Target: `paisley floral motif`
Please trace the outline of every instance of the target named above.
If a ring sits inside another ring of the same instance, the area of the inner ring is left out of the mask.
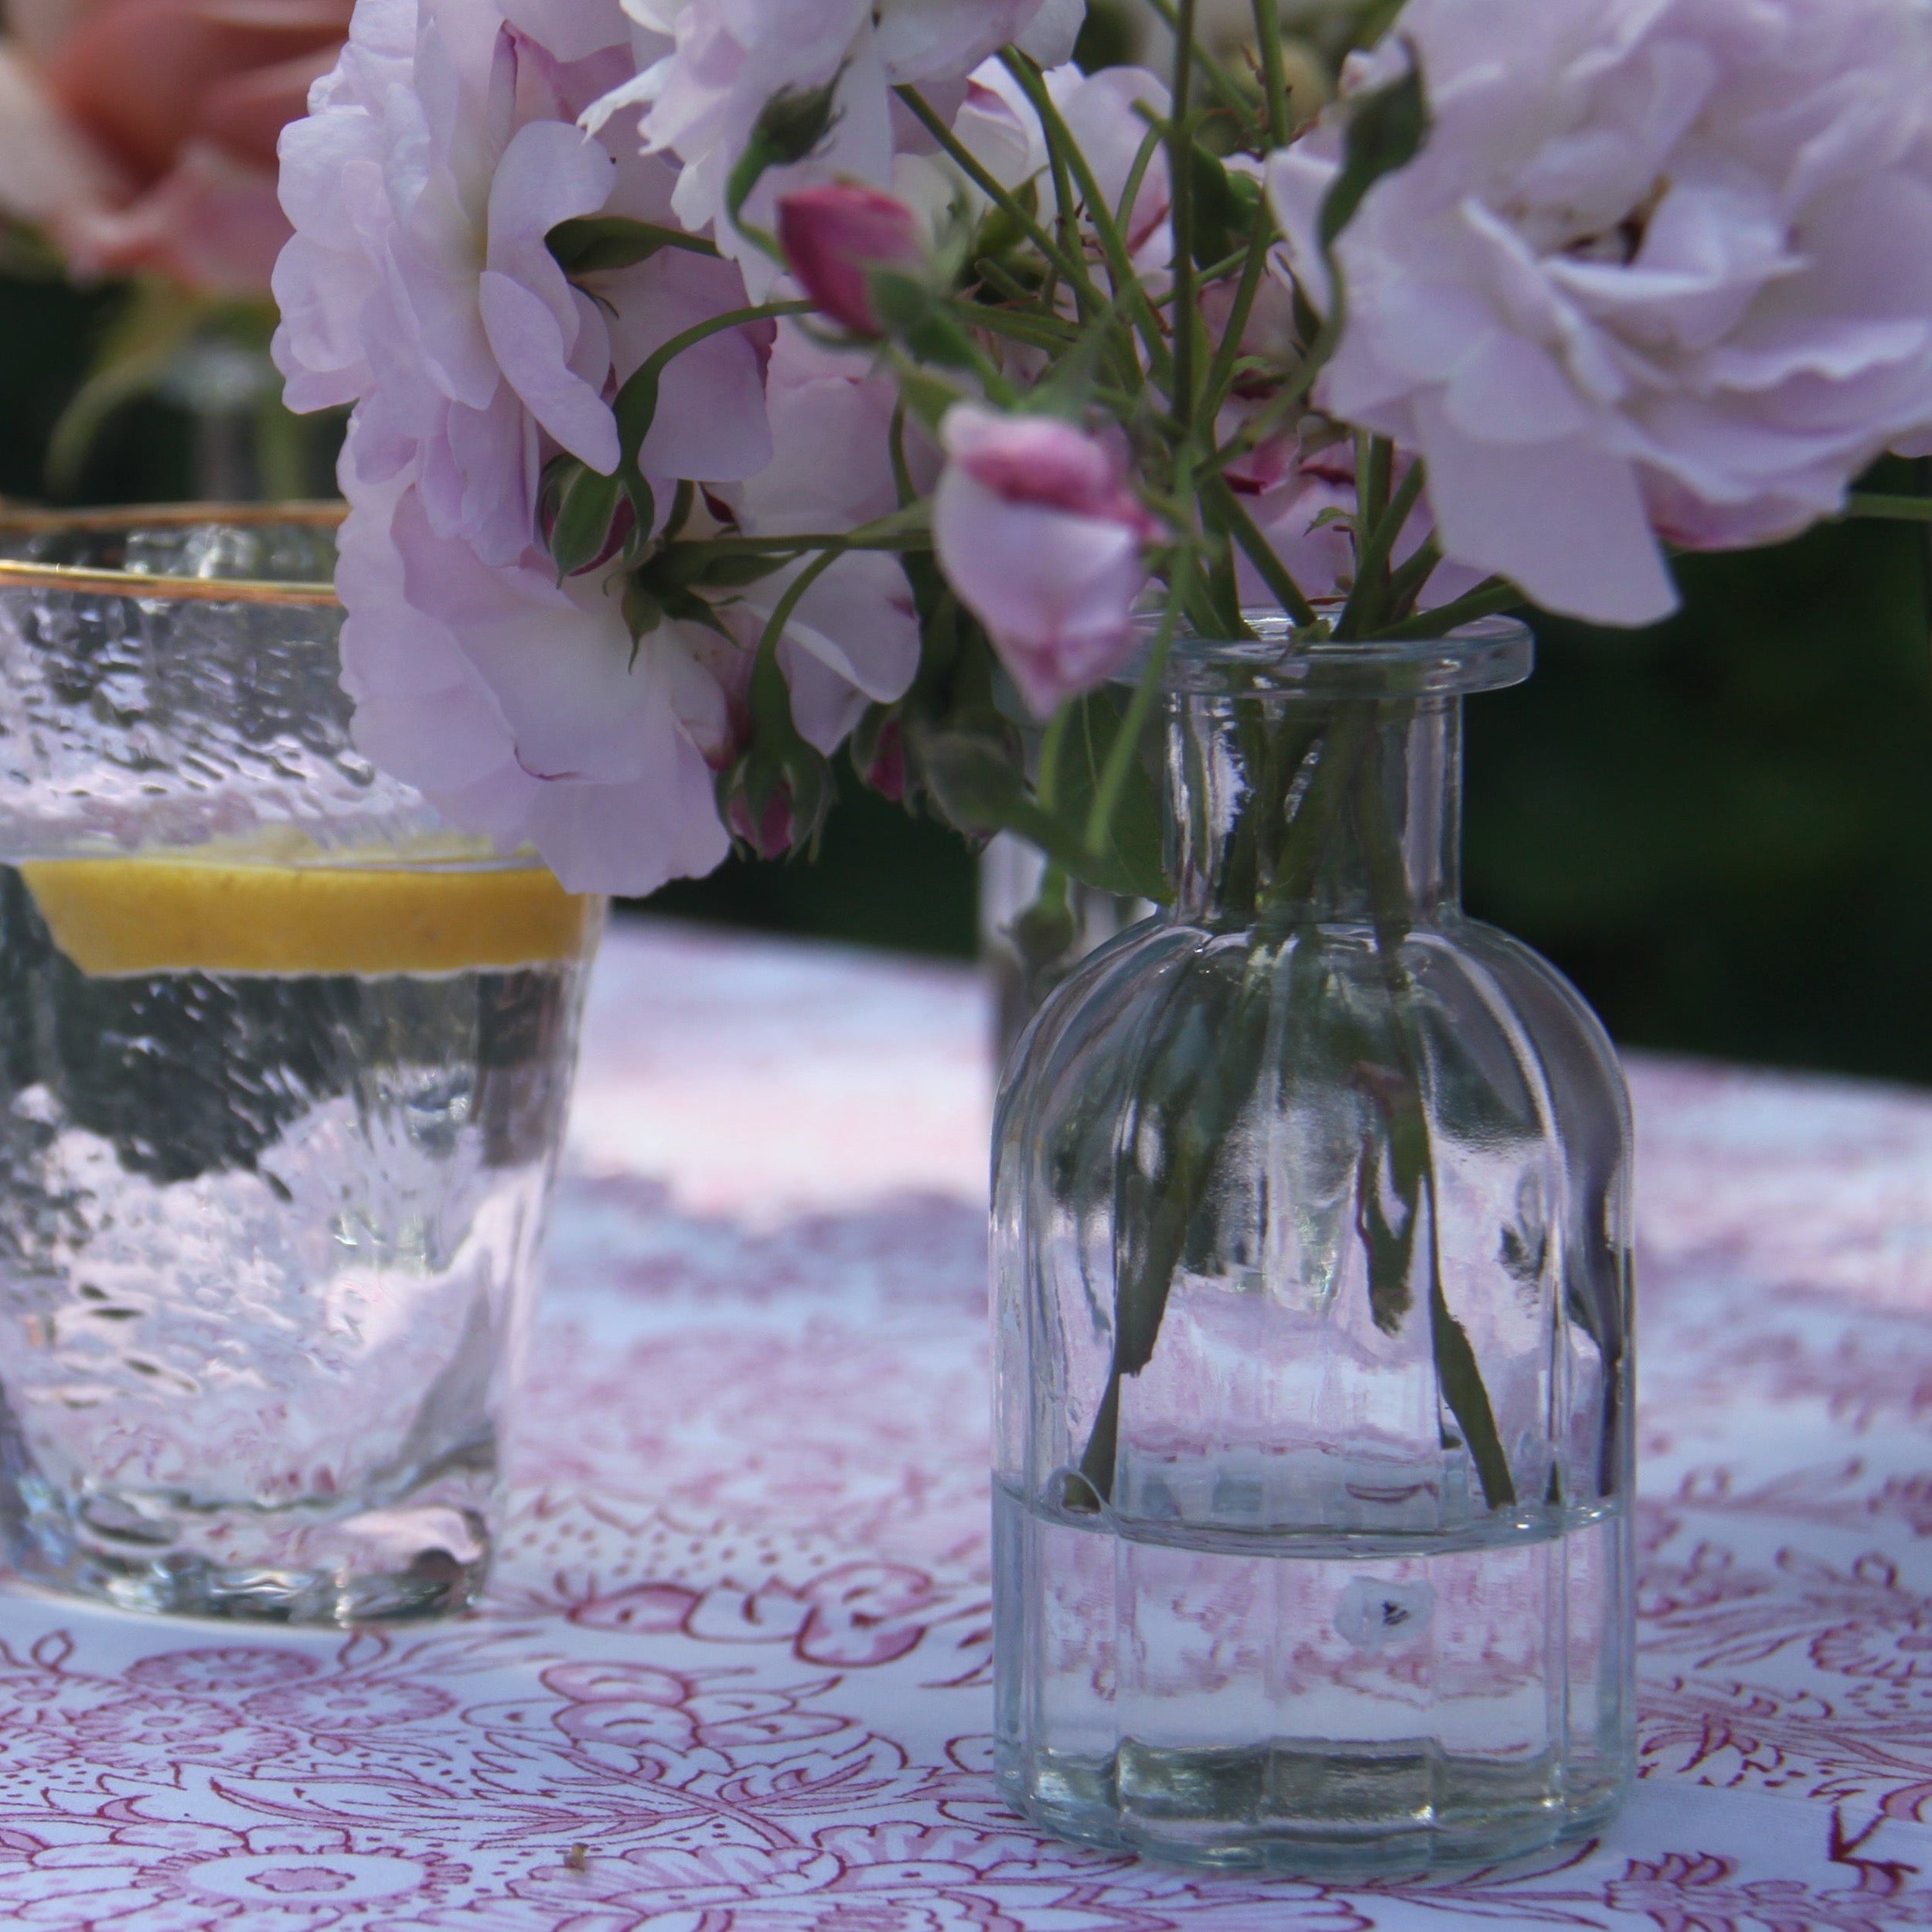
[[[63,1932],[1371,1932],[1494,1922],[1621,1932],[1895,1932],[1932,1917],[1932,1420],[1890,1391],[1932,1301],[1932,1102],[1831,1085],[1641,1064],[1646,1337],[1643,1784],[1610,1838],[1505,1871],[1357,1886],[1188,1876],[1040,1838],[1005,1808],[990,1779],[982,1268],[972,1146],[983,1133],[980,995],[964,976],[635,927],[615,934],[593,1013],[574,1170],[564,1187],[503,1565],[486,1613],[441,1629],[341,1634],[229,1631],[121,1619],[25,1595],[0,1600],[0,1922]],[[898,1135],[854,1098],[869,1051],[935,1113]],[[717,1095],[757,1085],[778,1120],[773,1152],[753,1160]],[[1845,1402],[1797,1364],[1874,1365],[1866,1399]],[[696,1072],[683,1044],[702,1032],[714,1060]]]

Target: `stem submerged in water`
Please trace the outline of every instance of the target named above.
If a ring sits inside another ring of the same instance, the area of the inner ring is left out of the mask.
[[[1370,1125],[1358,1170],[1357,1224],[1368,1269],[1368,1294],[1376,1325],[1393,1334],[1421,1303],[1427,1307],[1437,1384],[1492,1511],[1515,1506],[1517,1491],[1474,1344],[1446,1300],[1440,1246],[1439,1185],[1421,1044],[1412,1010],[1416,992],[1403,956],[1416,915],[1402,853],[1384,796],[1376,738],[1388,726],[1383,708],[1368,701],[1337,704],[1311,732],[1288,708],[1255,700],[1242,740],[1248,793],[1222,859],[1222,915],[1248,938],[1236,971],[1228,948],[1201,948],[1177,977],[1169,1011],[1187,1015],[1180,1026],[1153,1028],[1157,1049],[1133,1074],[1115,1188],[1115,1327],[1108,1373],[1069,1504],[1095,1508],[1115,1500],[1124,1382],[1152,1362],[1177,1273],[1212,1203],[1224,1146],[1261,1091],[1269,1060],[1269,1025],[1283,948],[1322,946],[1316,889],[1344,839],[1352,843],[1349,860],[1366,888],[1385,1010],[1364,1037],[1357,1072]]]
[[[1414,920],[1406,877],[1372,763],[1361,774],[1355,803],[1360,846],[1370,887],[1377,952],[1387,996],[1396,1084],[1387,1104],[1407,1125],[1401,1140],[1412,1150],[1416,1189],[1414,1207],[1426,1220],[1426,1242],[1417,1242],[1426,1269],[1432,1342],[1439,1387],[1468,1448],[1490,1508],[1512,1508],[1517,1499],[1514,1480],[1472,1343],[1446,1303],[1442,1266],[1437,1168],[1422,1075],[1422,1057],[1409,1005],[1414,990],[1402,955]],[[1411,1256],[1405,1258],[1404,1296],[1408,1296]]]

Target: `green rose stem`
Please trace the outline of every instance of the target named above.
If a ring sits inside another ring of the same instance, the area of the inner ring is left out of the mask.
[[[1180,0],[1175,34],[1172,118],[1168,131],[1173,286],[1173,380],[1169,387],[1174,414],[1183,443],[1191,441],[1199,398],[1195,391],[1196,355],[1200,329],[1195,259],[1194,150],[1190,107],[1193,85],[1196,0]]]
[[[1253,12],[1268,117],[1270,145],[1277,148],[1286,146],[1293,131],[1285,68],[1279,0],[1253,0]]]
[[[1040,119],[1050,154],[1070,169],[1102,249],[1115,300],[1131,312],[1155,380],[1171,398],[1174,394],[1174,360],[1160,316],[1134,264],[1119,224],[1082,150],[1071,133],[1046,87],[1038,64],[1009,48],[998,56],[1022,89]]]
[[[1097,302],[1099,292],[1094,288],[1078,255],[1064,252],[1026,206],[999,182],[956,137],[949,124],[911,85],[901,85],[893,90],[946,154],[1001,212],[1020,228],[1076,291]]]
[[[1222,1147],[1256,1098],[1264,1070],[1271,997],[1284,945],[1319,946],[1310,901],[1324,858],[1337,838],[1352,833],[1364,864],[1389,1024],[1379,1053],[1365,1041],[1361,1077],[1380,1134],[1363,1148],[1361,1227],[1372,1317],[1392,1333],[1412,1310],[1417,1268],[1424,1276],[1437,1385],[1468,1449],[1489,1508],[1514,1507],[1515,1487],[1474,1347],[1446,1300],[1440,1261],[1436,1174],[1416,1044],[1406,1005],[1412,989],[1400,956],[1414,919],[1406,877],[1369,751],[1378,724],[1374,705],[1346,703],[1314,727],[1266,718],[1260,700],[1246,739],[1253,785],[1223,862],[1231,911],[1252,909],[1256,942],[1238,980],[1197,979],[1215,969],[1206,955],[1176,980],[1197,988],[1187,1025],[1164,1032],[1157,1058],[1137,1069],[1123,1145],[1145,1150],[1116,1181],[1116,1324],[1106,1383],[1065,1507],[1091,1513],[1115,1500],[1123,1382],[1152,1362],[1176,1272],[1210,1196]],[[1400,1212],[1385,1212],[1369,1184],[1379,1157],[1385,1164]],[[1286,816],[1286,830],[1270,856],[1266,830]]]
[[[1424,1246],[1433,1347],[1439,1388],[1463,1433],[1491,1510],[1514,1507],[1517,1499],[1513,1477],[1473,1344],[1446,1303],[1441,1262],[1436,1167],[1423,1092],[1420,1055],[1408,1003],[1414,989],[1401,955],[1414,919],[1408,880],[1372,762],[1358,776],[1354,804],[1360,847],[1368,877],[1377,954],[1388,997],[1394,1079],[1381,1098],[1388,1111],[1392,1177],[1407,1209],[1410,1244],[1419,1216],[1426,1218],[1426,1242]],[[1412,1256],[1406,1252],[1390,1259],[1402,1267],[1405,1293]],[[1371,1278],[1376,1260],[1371,1241]]]
[[[1210,979],[1184,1028],[1160,1031],[1164,1043],[1130,1103],[1135,1116],[1121,1144],[1153,1149],[1154,1157],[1122,1173],[1116,1206],[1116,1321],[1107,1383],[1079,1468],[1094,1508],[1113,1500],[1122,1382],[1150,1362],[1188,1231],[1207,1197],[1222,1145],[1252,1099],[1261,1076],[1272,956],[1298,918],[1340,816],[1351,767],[1361,752],[1359,731],[1341,731],[1314,748],[1310,778],[1286,825],[1258,944],[1239,981]],[[1263,763],[1265,789],[1252,799],[1236,829],[1237,841],[1256,839],[1269,801],[1282,807]],[[1213,970],[1198,959],[1193,971]]]
[[[1252,113],[1252,97],[1237,77],[1197,41],[1194,51],[1194,60],[1226,108],[1245,121]],[[1179,32],[1180,10],[1175,0],[1149,0],[1153,10],[1172,34]]]
[[[1923,497],[1875,492],[1853,492],[1848,496],[1845,513],[1847,517],[1882,520],[1932,523],[1932,496]]]

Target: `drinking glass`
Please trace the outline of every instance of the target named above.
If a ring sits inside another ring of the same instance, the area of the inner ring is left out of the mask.
[[[325,1624],[454,1611],[482,1587],[496,1534],[502,1435],[531,1313],[533,1269],[572,1077],[581,992],[603,911],[523,856],[504,857],[449,830],[417,793],[378,772],[354,750],[338,671],[332,509],[182,509],[0,519],[0,1532],[25,1576],[135,1610]]]

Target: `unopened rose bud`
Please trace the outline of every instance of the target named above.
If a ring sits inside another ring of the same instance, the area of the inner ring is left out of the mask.
[[[809,158],[830,132],[837,117],[837,98],[843,69],[831,80],[813,88],[782,88],[768,100],[754,128],[753,145],[762,148],[769,165],[790,165]]]
[[[939,563],[954,591],[981,622],[1028,706],[1047,718],[1067,699],[1097,687],[1117,670],[1134,645],[1133,604],[1149,579],[1143,550],[1160,530],[1129,488],[1126,450],[1118,433],[1096,434],[1054,417],[1000,415],[977,404],[958,404],[946,415],[941,431],[949,461],[934,497],[934,537]]]
[[[925,261],[919,219],[909,206],[891,196],[853,182],[815,186],[784,196],[779,206],[779,235],[789,263],[806,293],[823,313],[861,337],[877,339],[885,332],[867,285],[869,271],[879,267],[917,271]]]
[[[762,859],[775,859],[799,850],[814,850],[832,805],[834,789],[827,761],[816,749],[789,732],[789,743],[761,745],[755,739],[720,783],[721,810],[727,827],[742,848]]]
[[[748,798],[741,792],[731,799],[727,812],[728,827],[734,837],[745,849],[761,859],[772,860],[786,856],[795,843],[794,817],[789,793],[779,789],[767,800],[762,814],[755,813]]]
[[[908,773],[904,734],[897,718],[891,718],[883,726],[871,748],[871,756],[864,771],[864,783],[892,803],[902,803],[905,800]]]

